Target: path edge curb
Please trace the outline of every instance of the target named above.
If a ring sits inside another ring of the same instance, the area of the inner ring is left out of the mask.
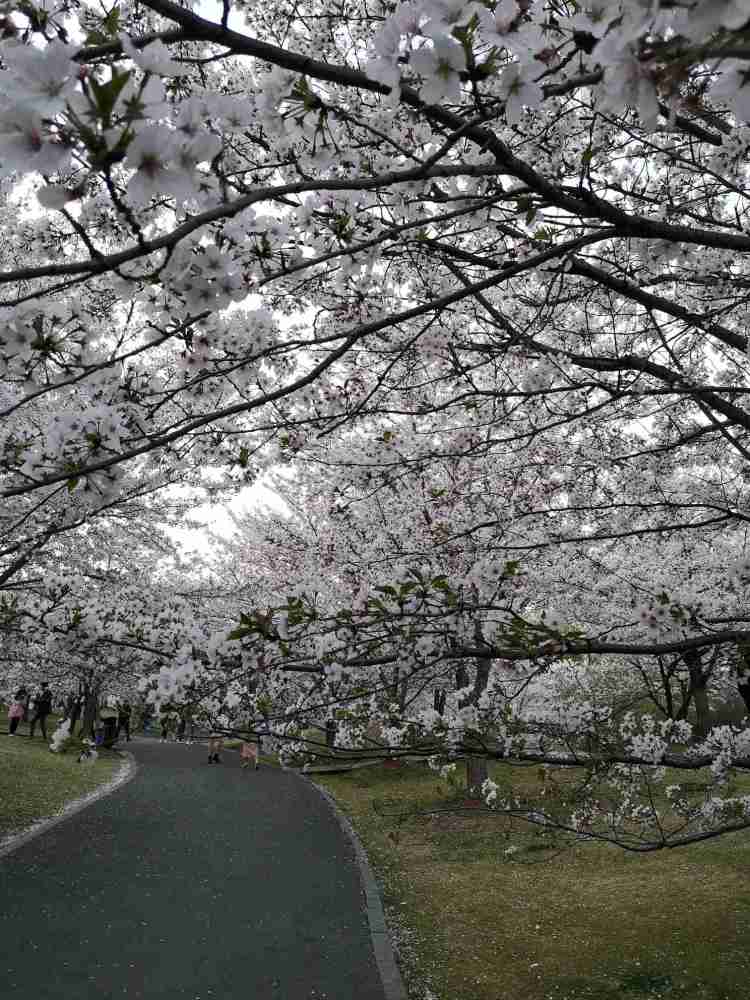
[[[25,830],[0,840],[0,860],[47,831],[70,818],[101,799],[112,793],[131,780],[137,772],[138,766],[135,757],[129,751],[119,751],[125,762],[114,777],[86,795],[67,803],[60,812],[53,816],[38,821]]]
[[[335,800],[327,790],[309,778],[304,778],[325,799],[342,830],[353,846],[366,903],[366,910],[374,956],[384,990],[385,1000],[408,1000],[408,995],[396,959],[386,921],[380,893],[374,874],[364,847],[347,817],[342,812]]]

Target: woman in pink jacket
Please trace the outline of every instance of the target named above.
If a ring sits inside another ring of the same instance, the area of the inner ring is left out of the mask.
[[[15,735],[19,724],[24,715],[25,707],[25,700],[27,696],[27,692],[25,688],[21,688],[15,693],[13,702],[10,705],[8,710],[9,728],[9,735]]]
[[[258,758],[258,747],[257,743],[247,741],[243,741],[240,751],[241,764],[242,768],[249,768],[251,764],[254,764],[254,770],[257,770],[259,765]]]

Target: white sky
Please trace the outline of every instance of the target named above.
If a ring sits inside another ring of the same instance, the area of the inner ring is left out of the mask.
[[[190,513],[205,525],[205,529],[170,529],[169,533],[182,547],[184,556],[191,552],[201,555],[211,552],[211,531],[229,538],[234,530],[230,514],[238,515],[251,510],[268,507],[280,511],[285,509],[280,497],[260,482],[240,489],[234,497],[226,504],[200,504]]]

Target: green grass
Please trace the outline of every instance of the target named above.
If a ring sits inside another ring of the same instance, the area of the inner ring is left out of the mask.
[[[403,948],[412,997],[422,999],[428,986],[439,1000],[735,1000],[749,995],[750,958],[746,945],[750,923],[750,836],[741,834],[675,851],[636,856],[606,845],[580,845],[564,850],[555,835],[476,809],[451,810],[462,803],[453,788],[421,766],[392,770],[379,767],[338,775],[316,776],[351,818],[380,877],[386,905]],[[505,764],[491,767],[495,781],[507,776]],[[533,771],[525,769],[522,782],[533,783]]]
[[[70,801],[90,792],[111,778],[121,765],[121,759],[114,755],[102,755],[92,763],[78,764],[76,755],[51,753],[45,741],[40,740],[38,728],[33,742],[24,735],[14,737],[0,735],[0,839],[24,829],[40,819],[55,815]],[[28,727],[22,724],[19,732],[26,734]],[[48,735],[54,730],[54,726],[48,726]]]

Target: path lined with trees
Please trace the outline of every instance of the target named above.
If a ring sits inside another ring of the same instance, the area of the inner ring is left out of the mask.
[[[77,1000],[90,996],[158,997],[162,1000],[256,997],[266,1000],[383,1000],[384,995],[373,957],[359,874],[351,847],[323,798],[297,775],[275,769],[244,773],[235,754],[227,754],[221,767],[204,767],[204,749],[145,741],[133,744],[140,771],[126,786],[20,848],[3,861],[4,904],[0,926],[4,956],[4,996],[42,1000]]]
[[[750,547],[750,342],[747,335],[750,280],[750,7],[738,0],[639,3],[507,0],[350,0],[208,5],[201,15],[169,0],[105,9],[63,0],[51,11],[30,0],[3,15],[0,126],[0,668],[4,697],[23,682],[85,692],[87,721],[104,695],[186,707],[220,731],[255,739],[259,718],[276,744],[299,756],[308,726],[337,722],[337,745],[365,756],[418,750],[443,767],[470,756],[469,785],[510,816],[519,808],[482,779],[483,757],[569,769],[581,776],[562,829],[652,851],[750,826],[750,726]],[[188,560],[173,534],[194,524],[201,499],[220,503],[255,482],[277,488],[284,509],[240,517],[225,551]],[[555,821],[544,800],[532,810],[544,825]]]

